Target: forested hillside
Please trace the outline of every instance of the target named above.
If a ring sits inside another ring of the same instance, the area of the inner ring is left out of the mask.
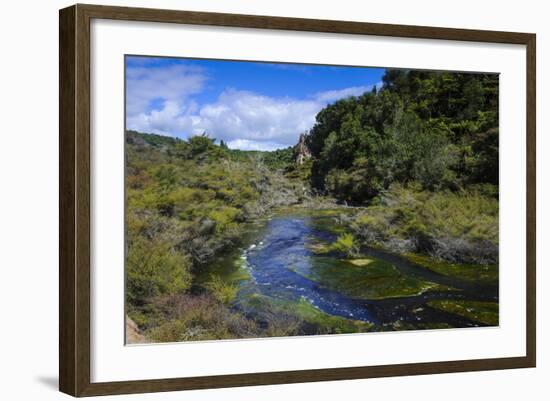
[[[318,114],[316,123],[306,140],[314,157],[311,183],[317,191],[326,192],[338,199],[357,204],[366,204],[374,197],[394,183],[404,184],[415,181],[427,190],[456,190],[475,184],[498,185],[498,75],[443,73],[417,71],[389,70],[383,78],[383,87],[358,97],[343,99],[325,108]]]

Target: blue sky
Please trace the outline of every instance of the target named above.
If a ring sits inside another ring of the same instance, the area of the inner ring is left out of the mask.
[[[231,148],[269,150],[291,146],[297,142],[299,135],[313,126],[316,114],[328,104],[345,97],[359,95],[381,82],[385,69],[252,62],[126,56],[126,120],[128,129],[186,138],[205,132],[218,140],[223,139]]]

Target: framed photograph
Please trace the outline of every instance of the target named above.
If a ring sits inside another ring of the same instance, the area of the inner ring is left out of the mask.
[[[535,34],[85,5],[76,5],[60,11],[60,390],[74,396],[87,396],[533,367],[536,361],[535,270]]]

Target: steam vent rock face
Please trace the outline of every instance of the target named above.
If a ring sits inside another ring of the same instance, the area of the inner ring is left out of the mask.
[[[300,165],[311,158],[311,153],[309,149],[306,144],[306,134],[301,134],[299,138],[299,141],[297,145],[295,145],[295,152],[296,158],[295,160],[298,165]]]

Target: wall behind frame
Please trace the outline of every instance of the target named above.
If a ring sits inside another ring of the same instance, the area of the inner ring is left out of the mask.
[[[70,5],[71,1],[52,0],[47,2],[33,0],[24,2],[10,2],[5,5],[0,26],[2,41],[2,61],[0,65],[0,98],[2,130],[0,153],[1,195],[0,200],[0,265],[4,274],[0,296],[3,314],[0,341],[3,356],[0,363],[0,370],[5,378],[0,393],[6,399],[62,400],[68,397],[57,392],[57,311],[58,259],[57,255],[58,129],[57,117],[58,9]],[[544,250],[550,234],[550,211],[542,206],[550,202],[550,137],[541,134],[550,131],[550,118],[542,112],[550,107],[550,80],[544,72],[550,70],[550,29],[545,18],[545,3],[536,1],[508,2],[492,0],[451,2],[395,0],[389,3],[342,0],[335,2],[276,0],[234,0],[227,2],[211,0],[105,1],[93,1],[100,4],[315,18],[531,32],[537,33],[538,153],[538,286],[538,368],[518,370],[321,383],[143,395],[107,397],[101,399],[156,400],[218,400],[230,401],[302,399],[333,400],[342,397],[383,397],[391,399],[432,400],[497,399],[501,400],[544,399],[548,391],[544,378],[550,374],[550,350],[544,341],[550,321],[545,313],[550,307],[550,297],[541,286],[548,278],[545,267],[550,265],[550,252]]]

